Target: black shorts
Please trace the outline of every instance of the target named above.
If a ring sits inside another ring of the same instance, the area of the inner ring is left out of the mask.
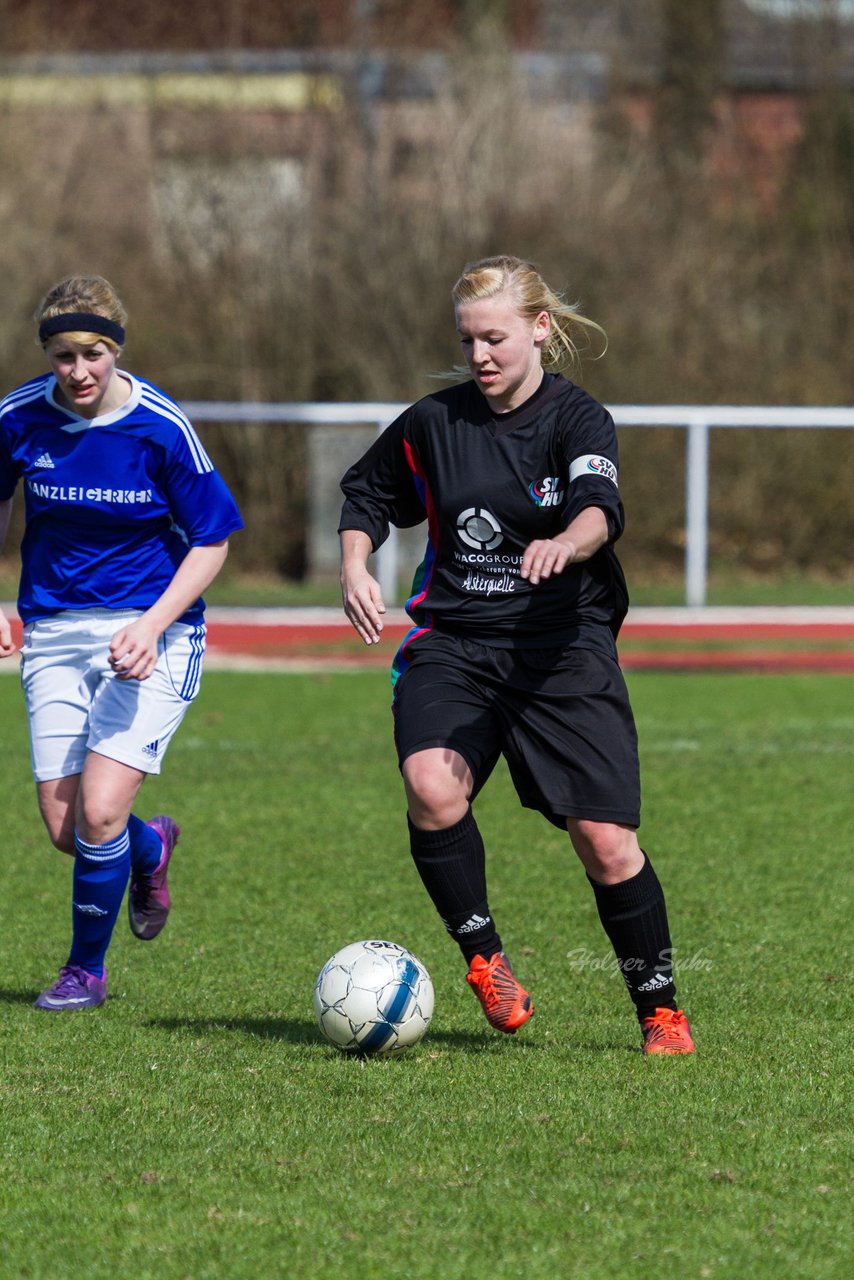
[[[503,753],[522,805],[542,812],[553,824],[564,829],[567,817],[639,826],[640,818],[640,787],[636,729],[623,676],[615,657],[604,651],[586,648],[531,650],[502,649],[431,631],[415,638],[405,648],[409,664],[397,682],[394,699],[395,741],[400,764],[415,751],[444,746],[461,754],[473,774],[475,798]]]

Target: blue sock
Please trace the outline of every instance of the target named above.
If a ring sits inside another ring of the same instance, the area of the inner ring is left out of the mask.
[[[68,964],[75,965],[100,978],[104,976],[104,959],[121,906],[130,871],[129,835],[126,830],[113,840],[103,845],[92,845],[83,841],[75,828],[75,856],[72,899],[72,944]]]
[[[133,814],[128,817],[128,832],[130,843],[130,856],[133,869],[149,875],[157,869],[163,854],[163,846],[159,833]]]

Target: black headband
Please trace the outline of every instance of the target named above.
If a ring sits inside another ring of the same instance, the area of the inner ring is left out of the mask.
[[[40,323],[38,333],[39,339],[43,344],[50,337],[58,333],[73,332],[91,332],[110,338],[121,347],[125,341],[125,329],[118,323],[106,317],[94,313],[84,312],[70,312],[45,319]]]

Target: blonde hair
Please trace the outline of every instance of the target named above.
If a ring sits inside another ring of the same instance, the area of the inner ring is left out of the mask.
[[[607,350],[607,335],[600,325],[580,313],[577,306],[568,303],[549,287],[533,263],[508,255],[498,255],[467,264],[451,291],[455,306],[483,300],[507,291],[512,294],[520,314],[532,323],[545,310],[551,319],[551,331],[542,348],[542,365],[546,370],[577,369],[581,363],[579,344],[585,346],[593,330],[604,340],[597,359]]]
[[[36,310],[34,317],[36,324],[59,315],[77,312],[86,312],[104,317],[124,327],[127,320],[127,313],[113,286],[102,276],[71,275],[56,283],[43,298]],[[122,348],[112,338],[99,334],[74,331],[65,335],[71,340],[83,345],[92,345],[101,341],[118,354]]]

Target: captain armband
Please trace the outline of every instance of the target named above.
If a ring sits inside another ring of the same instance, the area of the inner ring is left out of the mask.
[[[584,455],[573,460],[570,467],[570,483],[584,476],[593,475],[609,480],[618,488],[617,469],[611,460],[601,455]]]

